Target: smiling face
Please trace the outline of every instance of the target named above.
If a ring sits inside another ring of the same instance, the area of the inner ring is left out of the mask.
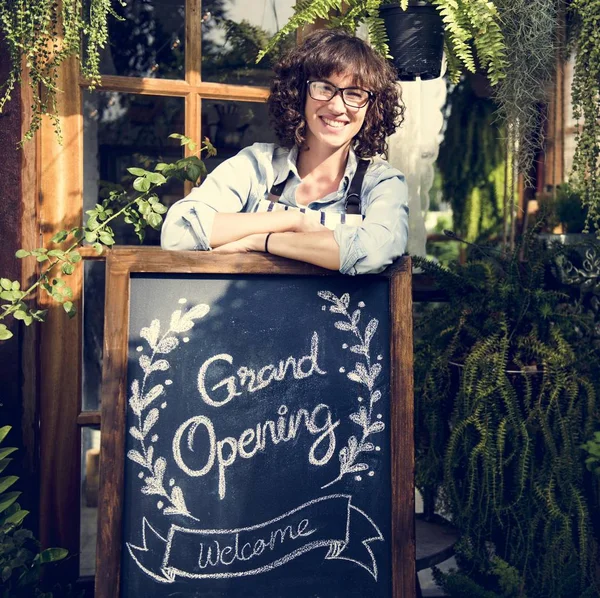
[[[330,100],[315,100],[306,92],[305,117],[307,125],[306,143],[310,149],[327,149],[334,151],[350,145],[353,139],[359,132],[364,122],[369,104],[361,108],[356,108],[345,105],[339,92]],[[352,76],[345,74],[332,74],[325,79],[339,88],[358,86]]]

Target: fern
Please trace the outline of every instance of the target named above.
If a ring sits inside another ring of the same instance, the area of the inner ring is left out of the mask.
[[[504,76],[506,65],[506,52],[500,24],[500,17],[493,3],[487,0],[430,0],[439,12],[443,20],[446,32],[445,45],[450,75],[453,81],[457,82],[460,72],[465,69],[471,72],[476,70],[475,54],[479,63],[486,70],[493,85],[497,84]],[[383,56],[390,57],[388,39],[382,20],[379,16],[379,9],[385,0],[301,0],[296,5],[294,14],[286,24],[271,40],[266,48],[258,54],[257,62],[290,33],[308,24],[314,23],[319,18],[328,21],[329,27],[341,27],[354,32],[362,22],[366,24],[371,45]],[[408,9],[408,0],[399,0],[399,6],[404,10]]]
[[[564,598],[581,595],[598,596],[597,546],[600,530],[596,514],[600,501],[585,466],[585,456],[579,447],[600,427],[600,407],[594,390],[600,386],[600,343],[593,341],[591,322],[577,308],[580,291],[549,275],[563,251],[558,248],[544,249],[530,236],[515,251],[505,255],[477,247],[466,264],[443,267],[416,257],[416,265],[435,278],[448,294],[448,301],[418,317],[416,356],[417,436],[417,484],[429,496],[436,492],[440,503],[460,529],[462,557],[474,569],[491,570],[490,550],[517,573],[521,583],[521,594],[533,598]],[[577,312],[583,325],[573,326],[572,312]],[[524,263],[518,257],[522,249],[528,257]]]

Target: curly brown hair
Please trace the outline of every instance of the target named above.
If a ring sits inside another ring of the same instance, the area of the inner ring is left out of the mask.
[[[387,137],[392,134],[403,121],[404,108],[394,69],[364,41],[340,29],[316,31],[307,36],[301,45],[293,49],[274,66],[275,77],[272,83],[268,102],[272,125],[281,145],[289,148],[294,146],[303,147],[306,139],[306,123],[304,112],[307,89],[307,80],[327,78],[333,74],[340,75],[351,73],[354,77],[354,85],[373,91],[374,97],[369,103],[363,126],[352,142],[358,157],[367,158],[387,152]]]

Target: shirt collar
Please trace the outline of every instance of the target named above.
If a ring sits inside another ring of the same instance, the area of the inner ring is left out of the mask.
[[[288,179],[291,172],[300,179],[297,169],[298,146],[295,146],[287,152],[276,153],[273,159],[273,164],[275,176],[274,186]],[[350,148],[346,166],[340,185],[340,189],[346,189],[350,183],[356,171],[358,162],[354,149]]]

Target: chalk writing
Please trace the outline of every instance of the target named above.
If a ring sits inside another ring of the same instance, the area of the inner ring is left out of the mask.
[[[327,373],[318,366],[318,335],[314,331],[311,341],[311,346],[309,354],[297,359],[291,356],[286,359],[281,359],[277,367],[272,364],[265,365],[257,372],[253,369],[243,366],[237,369],[237,376],[229,376],[219,381],[211,387],[211,392],[226,386],[227,396],[218,400],[209,395],[206,386],[206,380],[210,366],[218,362],[224,362],[232,366],[233,360],[231,355],[224,353],[213,356],[204,362],[198,371],[198,390],[204,402],[212,407],[220,407],[230,402],[233,398],[242,394],[238,388],[244,388],[251,394],[269,386],[273,380],[283,381],[290,370],[294,379],[298,380],[310,377],[315,373],[322,375]],[[308,365],[308,370],[304,370],[305,365]]]
[[[264,573],[282,565],[309,551],[321,548],[328,548],[325,559],[350,561],[361,567],[377,581],[378,573],[377,561],[369,544],[385,540],[380,529],[365,512],[353,505],[349,495],[335,494],[312,500],[271,520],[253,526],[233,529],[196,529],[172,525],[165,539],[143,518],[141,547],[127,542],[128,551],[136,563],[147,575],[162,583],[173,583],[177,577],[193,579],[246,577]]]
[[[325,404],[319,404],[310,411],[302,408],[289,414],[287,406],[281,405],[278,411],[279,417],[273,420],[267,420],[243,431],[237,439],[230,436],[218,441],[212,420],[204,415],[193,416],[178,427],[173,439],[173,453],[175,461],[181,470],[191,477],[200,477],[209,473],[216,464],[218,475],[218,488],[220,500],[226,497],[226,470],[236,462],[238,456],[244,459],[250,459],[259,452],[264,452],[267,446],[267,439],[275,446],[281,442],[286,443],[296,439],[302,427],[316,437],[309,450],[308,459],[313,466],[322,466],[328,463],[334,453],[336,444],[335,430],[340,422],[332,420],[331,409]],[[182,443],[185,437],[188,455],[193,452],[196,434],[205,433],[209,448],[206,456],[200,459],[194,453],[194,457],[200,461],[201,466],[195,469],[190,467],[182,455]]]

